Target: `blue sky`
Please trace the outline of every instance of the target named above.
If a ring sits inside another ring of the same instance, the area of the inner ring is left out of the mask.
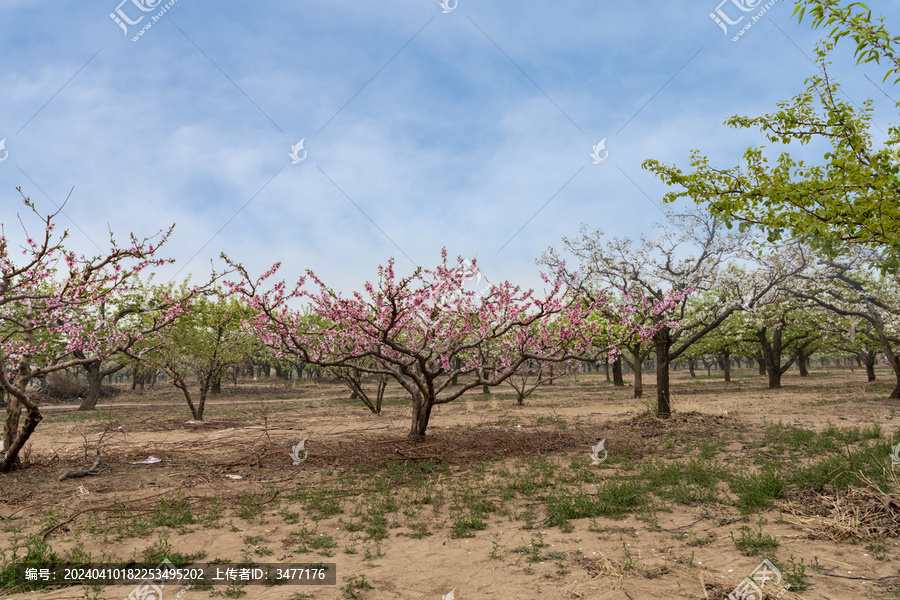
[[[765,5],[744,14],[734,3],[583,0],[561,3],[461,0],[446,14],[437,0],[370,2],[351,1],[225,2],[178,0],[134,42],[133,37],[168,3],[155,0],[57,2],[34,0],[5,0],[0,6],[0,136],[9,154],[0,165],[0,219],[11,237],[19,234],[17,185],[47,213],[75,188],[59,224],[71,230],[71,247],[89,254],[107,246],[109,233],[149,235],[175,222],[175,234],[162,253],[178,261],[159,278],[202,276],[223,250],[257,274],[279,260],[289,280],[309,267],[339,290],[358,290],[393,255],[401,272],[438,263],[442,246],[452,255],[475,257],[487,278],[538,286],[537,256],[585,223],[615,236],[652,235],[665,187],[639,166],[647,157],[687,167],[690,149],[699,148],[718,166],[734,166],[748,145],[765,143],[755,131],[734,131],[721,124],[732,114],[759,115],[799,92],[814,69],[809,57],[820,34],[792,18],[793,3],[779,0],[735,43],[730,37]],[[875,126],[886,132],[897,111],[865,74],[897,98],[878,65],[854,66],[851,44],[844,43],[832,71],[852,100],[875,99]],[[886,17],[888,30],[900,31],[900,5],[869,4]],[[726,36],[709,16],[718,7],[733,20],[745,16]],[[591,148],[605,138],[607,160],[593,165]],[[133,22],[124,33],[109,15],[118,10]],[[302,162],[292,165],[291,148],[303,138]]]

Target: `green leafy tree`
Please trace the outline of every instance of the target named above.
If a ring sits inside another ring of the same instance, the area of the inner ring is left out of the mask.
[[[859,63],[883,60],[888,67],[885,80],[894,75],[900,82],[900,67],[890,35],[864,4],[825,0],[798,0],[796,12],[801,20],[808,15],[814,27],[831,27],[827,38],[815,48],[820,72],[806,80],[806,89],[789,101],[777,103],[778,111],[758,117],[733,116],[725,122],[732,128],[758,128],[770,144],[786,146],[794,142],[804,145],[823,140],[829,147],[818,164],[808,164],[783,151],[771,162],[763,147],[750,147],[744,154],[744,165],[731,168],[715,167],[697,149],[691,153],[690,172],[649,159],[642,165],[666,183],[681,189],[666,194],[668,203],[682,197],[690,198],[730,223],[738,222],[741,227],[757,226],[767,232],[771,242],[787,236],[800,239],[835,259],[847,243],[882,250],[880,270],[896,273],[900,267],[900,163],[891,153],[900,139],[900,128],[890,127],[886,145],[875,144],[871,138],[872,100],[868,100],[858,109],[849,102],[840,99],[840,86],[827,75],[827,57],[841,38],[850,37],[857,43],[855,53]]]
[[[242,323],[248,316],[248,308],[240,298],[226,297],[220,290],[215,293],[197,297],[180,317],[174,327],[165,334],[162,342],[156,350],[144,359],[150,364],[164,371],[176,387],[181,390],[195,420],[202,420],[207,399],[214,385],[222,379],[230,368],[247,360],[256,350],[256,337],[245,329]],[[197,402],[192,394],[192,381],[195,377],[198,390]]]
[[[94,410],[99,398],[103,379],[123,369],[135,358],[139,359],[155,349],[156,345],[150,340],[163,338],[165,330],[171,326],[178,317],[180,311],[173,308],[190,303],[190,298],[199,293],[200,288],[182,290],[184,294],[176,298],[153,296],[151,285],[135,278],[127,288],[118,289],[84,316],[93,335],[103,338],[112,330],[125,336],[127,352],[119,352],[109,356],[93,355],[85,349],[77,349],[72,353],[78,359],[91,361],[80,364],[87,374],[88,388],[78,410]]]
[[[796,5],[794,13],[802,23],[804,18],[809,17],[813,28],[831,27],[827,34],[828,42],[827,48],[831,49],[845,36],[857,43],[854,52],[858,64],[874,62],[880,64],[884,63],[887,69],[883,79],[886,83],[890,77],[894,77],[894,84],[900,83],[900,60],[893,44],[900,43],[900,37],[892,37],[883,25],[884,17],[873,19],[871,10],[864,3],[856,2],[848,3],[844,0],[795,0]]]

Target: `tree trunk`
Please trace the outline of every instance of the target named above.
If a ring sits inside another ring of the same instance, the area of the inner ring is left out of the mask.
[[[482,395],[490,395],[490,387],[485,383],[482,387]],[[481,370],[479,372],[479,376],[483,380],[487,379],[486,372],[487,371]],[[430,407],[428,408],[429,412],[430,412]],[[423,434],[424,436],[424,431]]]
[[[896,399],[900,398],[900,369],[895,369],[896,385],[889,397],[891,399]]]
[[[613,385],[616,387],[624,387],[624,381],[622,371],[622,363],[621,358],[617,358],[613,363]]]
[[[694,357],[689,357],[688,360],[688,366],[690,377],[696,377],[695,368],[695,362],[696,362]]]
[[[19,453],[22,448],[30,437],[43,417],[43,416],[35,405],[28,409],[25,422],[22,428],[14,438],[12,444],[6,451],[5,457],[0,463],[0,472],[8,472],[21,466],[21,462],[19,458]]]
[[[347,383],[351,390],[350,400],[360,399],[362,395],[361,392],[362,377],[361,373],[357,371],[355,372],[351,370],[348,376],[344,377],[344,381]]]
[[[865,353],[863,356],[867,377],[867,382],[874,382],[876,379],[874,368],[877,356],[875,352],[868,351],[864,351]]]
[[[413,399],[412,408],[412,419],[411,428],[408,437],[415,439],[423,439],[425,436],[433,404],[433,399],[424,398],[418,392]]]
[[[213,395],[221,395],[221,376],[217,376],[213,381],[209,392]],[[290,372],[290,370],[287,371]]]
[[[9,401],[7,407],[7,415],[2,438],[5,454],[4,458],[0,462],[0,472],[4,473],[20,467],[19,453],[38,425],[43,418],[37,405],[27,397],[25,391],[31,378],[25,372],[25,367],[19,370],[21,376],[16,377],[10,384],[11,388],[5,389],[9,394]],[[23,408],[27,410],[24,424],[19,428],[20,419]]]
[[[633,394],[635,398],[641,398],[643,394],[642,371],[642,357],[641,344],[639,343],[627,348],[632,356],[631,360],[627,362],[628,366],[633,370]]]
[[[607,382],[610,382],[610,371],[609,364],[608,360],[604,362],[605,370],[605,377]]]
[[[20,399],[16,396],[10,393],[9,401],[7,405],[6,416],[2,440],[4,449],[8,453],[10,449],[15,441],[19,431],[19,424],[22,411],[22,405]],[[18,465],[17,459],[14,464]]]
[[[766,372],[768,373],[769,389],[781,389],[781,378],[794,361],[796,357],[792,357],[785,365],[781,365],[782,353],[783,349],[782,344],[782,335],[783,331],[781,326],[777,325],[774,328],[772,342],[769,342],[767,335],[768,327],[764,327],[757,332],[757,337],[760,343],[763,357],[765,362]]]
[[[722,364],[724,375],[724,382],[731,382],[731,350],[722,350]]]
[[[798,353],[797,360],[798,365],[799,373],[801,377],[809,377],[809,372],[807,367],[807,363],[809,355],[801,351]]]
[[[88,386],[88,390],[78,409],[79,411],[94,410],[98,401],[102,384],[101,363],[99,360],[83,366],[87,373]]]
[[[764,327],[757,332],[757,337],[760,343],[766,372],[768,375],[768,389],[781,389],[781,377],[782,373],[780,368],[781,358],[779,339],[779,334],[780,330],[776,328],[772,343],[769,342],[767,335],[768,327]]]
[[[633,366],[634,398],[642,398],[643,393],[642,372],[642,364],[638,357],[635,361]]]
[[[202,421],[205,396],[201,391],[201,399],[199,407],[195,405],[191,396],[188,386],[182,380],[176,380],[172,383],[177,387],[182,390],[184,396],[191,412],[193,420]]]
[[[762,353],[758,353],[754,357],[757,362],[759,375],[766,375],[767,371],[764,357]]]
[[[671,341],[669,337],[669,327],[663,327],[653,337],[656,354],[657,368],[657,416],[663,419],[667,419],[671,417],[670,401],[669,378],[669,368],[670,356],[669,356]]]
[[[194,414],[195,420],[202,421],[205,407],[205,403],[210,386],[206,384],[201,390],[200,394],[200,398],[197,409]]]
[[[385,391],[388,383],[388,377],[383,374],[379,374],[379,381],[376,394],[375,414],[380,416]]]

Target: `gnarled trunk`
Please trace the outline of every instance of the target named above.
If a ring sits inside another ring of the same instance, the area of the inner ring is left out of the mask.
[[[633,392],[635,398],[641,398],[643,394],[642,371],[642,364],[643,354],[641,350],[641,344],[638,343],[628,347],[631,356],[631,360],[625,359],[627,365],[633,370]]]
[[[766,370],[768,376],[768,389],[780,389],[782,376],[794,362],[795,355],[783,365],[781,364],[783,348],[782,345],[782,335],[783,331],[781,326],[776,325],[773,331],[772,342],[769,342],[767,335],[768,327],[764,327],[757,332],[757,338],[760,342],[762,354],[764,358]]]
[[[15,379],[15,380],[7,390],[9,397],[7,408],[7,417],[4,425],[3,438],[3,443],[5,454],[0,462],[0,472],[7,472],[20,467],[19,453],[43,417],[35,403],[24,394],[31,377],[24,375]],[[19,428],[20,417],[23,409],[27,411],[24,424]]]
[[[95,409],[100,395],[103,379],[116,373],[125,367],[125,363],[119,363],[115,362],[106,369],[102,369],[102,362],[98,361],[84,365],[87,375],[89,388],[78,409],[79,411]],[[82,359],[85,356],[79,352],[75,355]]]
[[[98,361],[87,364],[83,366],[87,373],[88,385],[88,390],[78,409],[79,411],[90,410],[94,410],[98,401],[102,384],[101,363],[98,359]]]
[[[617,358],[613,363],[612,367],[613,375],[613,385],[616,387],[624,387],[624,381],[622,371],[622,362],[621,358]]]
[[[485,383],[482,387],[482,395],[490,395],[490,387]],[[479,377],[483,380],[487,379],[487,375],[485,370],[479,370]],[[429,410],[430,413],[430,407]]]
[[[207,391],[208,387],[203,385],[203,381],[201,380],[200,398],[199,403],[195,405],[191,394],[189,390],[189,386],[182,379],[174,379],[173,384],[182,391],[191,412],[193,420],[203,421],[203,416]]]
[[[670,349],[671,343],[668,327],[663,327],[655,334],[653,338],[656,355],[657,367],[657,417],[665,419],[670,418],[671,414],[670,403],[669,376]]]
[[[758,369],[758,375],[766,375],[767,372],[765,360],[763,354],[760,352],[753,356],[757,363]]]
[[[796,360],[798,364],[799,373],[801,377],[809,377],[808,364],[808,355],[802,352],[799,352]]]
[[[413,397],[412,406],[412,415],[411,428],[408,437],[415,439],[421,439],[425,437],[433,404],[433,398],[425,398],[422,394],[417,392]]]
[[[636,359],[633,366],[634,395],[635,398],[642,398],[643,393],[642,372],[642,360]]]
[[[877,356],[875,352],[867,351],[863,351],[863,362],[865,366],[867,377],[867,382],[874,382],[876,379],[874,368]]]

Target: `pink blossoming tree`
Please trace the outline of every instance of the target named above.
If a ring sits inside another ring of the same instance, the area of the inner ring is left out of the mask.
[[[378,284],[366,283],[364,294],[357,292],[348,297],[336,292],[310,271],[290,290],[283,280],[265,291],[263,287],[281,265],[276,265],[258,279],[251,278],[240,265],[231,264],[243,275],[240,281],[230,283],[233,292],[246,295],[257,316],[249,323],[268,347],[280,355],[294,355],[305,362],[326,367],[352,366],[363,373],[387,376],[397,381],[410,395],[412,407],[410,438],[424,437],[434,405],[452,402],[475,387],[499,385],[516,373],[528,360],[555,363],[573,359],[592,360],[600,351],[614,351],[609,322],[595,317],[606,298],[574,292],[577,288],[565,285],[560,277],[543,277],[549,289],[542,297],[507,282],[488,285],[478,292],[463,287],[476,266],[460,259],[452,265],[444,251],[442,264],[435,269],[418,269],[408,277],[396,277],[393,258],[379,270]],[[652,336],[653,329],[636,328],[627,316],[618,326],[617,337]],[[305,304],[306,314],[296,305]]]
[[[0,384],[9,397],[0,450],[0,472],[7,472],[19,465],[18,454],[43,417],[39,408],[27,391],[29,382],[60,370],[91,363],[127,349],[141,337],[141,331],[116,327],[117,319],[102,319],[103,308],[118,291],[127,290],[130,280],[147,267],[161,265],[169,261],[153,258],[158,247],[168,239],[171,229],[151,238],[139,240],[132,235],[129,244],[121,247],[111,238],[109,251],[92,257],[77,256],[63,247],[68,233],[55,234],[53,221],[61,210],[46,216],[39,215],[30,199],[23,196],[24,203],[40,220],[42,230],[39,236],[31,237],[23,222],[26,240],[19,253],[11,245],[4,232],[0,233],[0,365],[2,369]],[[160,328],[176,317],[179,308],[171,305],[166,315],[156,322]],[[25,415],[25,423],[20,423],[23,411]]]

